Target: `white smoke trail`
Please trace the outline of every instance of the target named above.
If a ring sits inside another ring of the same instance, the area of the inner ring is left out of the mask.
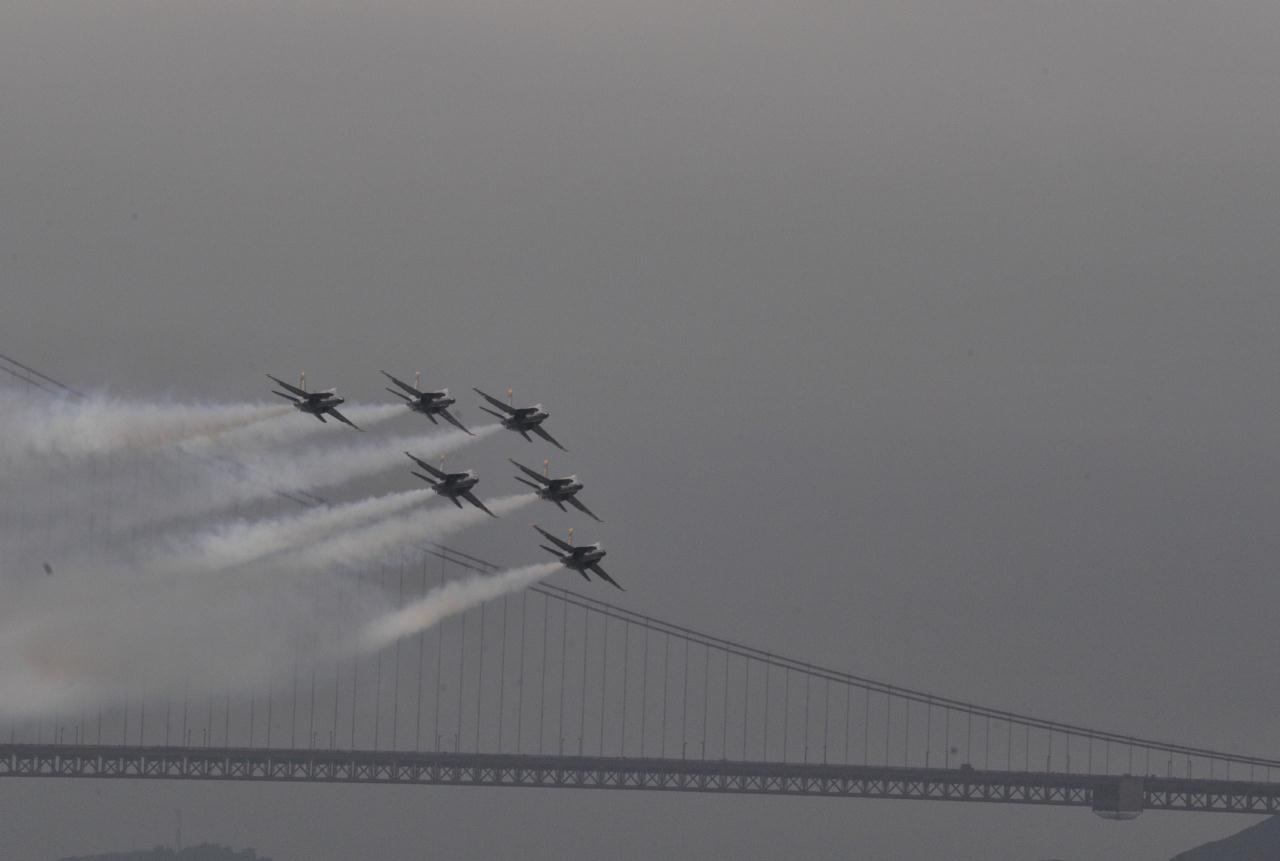
[[[250,446],[264,446],[296,441],[321,433],[351,432],[349,428],[331,418],[322,423],[309,415],[299,413],[285,405],[285,413],[266,421],[261,421],[220,434],[207,442],[209,450],[239,452]],[[406,414],[407,410],[402,404],[357,404],[340,406],[340,411],[362,429],[367,430],[398,416]]]
[[[291,557],[293,564],[305,567],[340,566],[353,566],[385,552],[389,549],[415,541],[437,540],[465,528],[489,521],[489,515],[464,502],[462,507],[435,508],[388,519],[361,529],[348,530],[320,543],[308,547]],[[485,502],[492,512],[500,517],[513,512],[537,499],[533,492],[507,496]]]
[[[54,457],[72,459],[130,449],[151,448],[219,434],[276,416],[281,416],[291,410],[288,406],[264,403],[203,404],[151,403],[94,395],[81,400],[59,399],[35,400],[29,397],[0,392],[0,460],[16,463],[32,458]]]
[[[498,424],[476,427],[473,436],[454,430],[388,438],[336,429],[315,444],[276,446],[325,426],[283,404],[198,406],[100,399],[43,402],[17,398],[0,404],[0,562],[0,715],[37,717],[128,697],[157,699],[181,690],[189,678],[222,690],[242,691],[295,661],[298,631],[318,631],[314,661],[350,644],[347,633],[388,611],[387,596],[379,589],[353,590],[341,567],[364,562],[408,542],[436,538],[491,519],[478,510],[437,502],[428,510],[410,510],[431,498],[425,487],[351,503],[303,510],[264,521],[236,520],[173,537],[193,524],[179,520],[269,498],[281,490],[302,491],[334,486],[388,469],[411,467],[402,450],[429,460],[498,431]],[[396,404],[347,413],[358,423],[371,424],[404,411]],[[536,498],[531,493],[488,502],[494,513],[510,512]]]
[[[375,620],[365,627],[357,637],[355,648],[362,652],[374,652],[393,644],[398,640],[430,627],[445,619],[508,593],[519,591],[550,575],[563,567],[557,561],[517,568],[491,575],[477,575],[447,583],[433,589],[421,599]]]
[[[337,632],[359,630],[388,612],[387,595],[376,589],[352,590],[341,569],[374,558],[409,541],[434,538],[491,519],[475,508],[419,511],[339,533],[295,552],[262,554],[279,545],[267,530],[240,549],[230,536],[254,534],[254,527],[212,534],[203,545],[210,557],[171,555],[138,565],[86,554],[76,559],[54,560],[55,574],[5,584],[0,609],[0,715],[28,717],[109,702],[123,693],[144,699],[166,696],[194,678],[217,689],[244,691],[295,661],[298,631],[322,631],[308,660],[321,662],[350,654],[357,644]],[[513,511],[537,498],[531,492],[487,502],[495,513]],[[226,566],[212,576],[204,576],[214,564]],[[370,508],[389,500],[366,500]],[[301,526],[311,511],[290,525]]]
[[[457,430],[412,436],[370,437],[353,434],[346,443],[238,452],[235,459],[177,452],[168,456],[167,467],[182,480],[171,481],[148,496],[120,499],[120,510],[113,514],[119,526],[153,523],[203,514],[272,497],[284,492],[308,492],[329,488],[395,468],[413,466],[403,453],[408,450],[425,459],[434,459],[492,434],[501,426],[492,424],[477,427],[471,435]]]
[[[429,459],[451,452],[494,433],[500,426],[495,423],[479,427],[471,435],[458,430],[418,435],[354,440],[345,444],[274,451],[237,453],[236,461],[242,473],[259,474],[267,478],[275,489],[304,490],[338,485],[397,466],[412,466],[403,453],[409,451],[424,459]]]
[[[261,521],[236,520],[168,543],[166,550],[145,563],[146,567],[167,572],[222,569],[241,565],[289,549],[324,541],[337,532],[349,530],[394,514],[432,498],[434,492],[425,488],[373,497],[355,502],[319,507],[282,517]]]

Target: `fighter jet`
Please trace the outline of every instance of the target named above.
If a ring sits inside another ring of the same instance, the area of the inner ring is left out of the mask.
[[[589,516],[598,522],[604,522],[577,499],[576,495],[585,486],[573,475],[553,479],[546,475],[537,472],[513,460],[509,461],[538,483],[516,476],[516,480],[534,489],[538,497],[555,503],[562,511],[566,511],[564,503],[568,503]],[[550,462],[544,461],[544,471]]]
[[[436,418],[437,414],[466,433],[474,435],[453,415],[449,412],[448,407],[456,403],[456,399],[450,396],[448,388],[435,391],[420,391],[421,379],[421,372],[415,373],[415,385],[411,386],[386,372],[380,371],[404,392],[387,387],[387,391],[404,399],[411,410],[425,415],[433,424],[437,424]]]
[[[516,408],[489,395],[477,388],[476,392],[502,412],[496,412],[481,405],[480,409],[498,418],[504,428],[518,433],[530,442],[529,433],[534,433],[551,443],[563,451],[568,451],[545,430],[540,425],[550,414],[539,404],[529,407]],[[514,393],[508,389],[508,398]]]
[[[323,415],[327,414],[359,431],[361,429],[338,411],[337,407],[346,401],[336,395],[336,389],[313,392],[307,392],[305,388],[305,371],[300,378],[300,387],[295,387],[269,374],[267,376],[290,393],[273,390],[273,393],[291,401],[297,410],[313,415],[322,423],[326,421]]]
[[[412,473],[429,484],[435,493],[452,501],[457,507],[462,508],[460,497],[491,516],[496,517],[471,491],[480,481],[473,470],[457,473],[447,473],[432,466],[408,452],[404,453],[429,475],[416,472]]]
[[[556,556],[562,565],[581,574],[587,581],[591,580],[586,571],[590,571],[620,590],[626,591],[600,567],[599,562],[607,554],[599,543],[575,547],[572,543],[573,529],[569,530],[569,542],[563,541],[535,525],[533,528],[556,546],[555,548],[544,545],[539,546]]]

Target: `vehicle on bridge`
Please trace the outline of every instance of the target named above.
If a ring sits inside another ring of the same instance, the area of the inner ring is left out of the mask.
[[[550,416],[541,403],[528,407],[515,408],[511,403],[504,403],[477,388],[473,389],[501,412],[496,412],[483,406],[479,408],[499,419],[503,427],[518,433],[528,441],[532,441],[529,434],[534,433],[563,451],[568,451],[542,427],[542,423]],[[514,390],[508,389],[507,393],[510,400]]]
[[[512,463],[535,481],[531,481],[516,475],[516,480],[534,489],[538,497],[555,503],[563,511],[567,511],[563,503],[568,503],[598,522],[604,522],[579,500],[576,495],[585,486],[578,480],[576,475],[556,478],[551,478],[546,473],[549,466],[549,460],[544,460],[544,473],[540,474],[533,470],[509,458]]]
[[[573,528],[568,529],[569,541],[562,541],[536,525],[532,527],[545,538],[553,543],[557,547],[540,546],[557,557],[563,566],[579,573],[587,580],[591,579],[586,572],[590,571],[620,590],[626,591],[606,573],[598,563],[607,554],[600,543],[577,546],[572,545]]]
[[[403,391],[387,387],[387,391],[405,400],[412,411],[423,414],[434,424],[438,424],[436,419],[437,415],[467,433],[474,435],[447,408],[456,403],[456,399],[450,396],[448,387],[434,391],[421,389],[421,372],[415,372],[415,384],[411,385],[384,371],[379,371]]]
[[[314,416],[323,423],[327,414],[359,431],[359,427],[338,411],[337,407],[345,402],[344,398],[337,396],[335,388],[320,391],[308,392],[305,387],[305,371],[300,376],[300,385],[296,387],[269,374],[268,378],[285,389],[289,393],[273,390],[273,393],[291,401],[297,410]]]
[[[493,517],[497,517],[474,495],[473,490],[480,480],[473,469],[455,473],[448,473],[429,464],[406,451],[405,454],[419,466],[429,474],[427,475],[414,471],[414,475],[427,482],[435,493],[452,501],[459,508],[463,508],[460,499],[464,499],[472,505]]]

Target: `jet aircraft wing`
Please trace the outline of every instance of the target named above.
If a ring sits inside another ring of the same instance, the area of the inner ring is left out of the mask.
[[[397,386],[416,397],[419,397],[423,394],[418,389],[391,375],[385,371],[379,371],[385,376],[393,382]]]
[[[627,591],[614,580],[597,564],[590,566],[590,570],[602,579],[614,586],[616,588],[622,591]]]
[[[490,511],[472,492],[468,491],[461,495],[473,505],[491,516],[496,518],[497,516]]]
[[[535,525],[534,528],[538,532],[545,538],[552,542],[559,547],[565,552],[572,553],[574,549],[573,545],[556,537]]]
[[[418,465],[439,480],[446,480],[450,475],[406,451],[405,454]]]
[[[474,390],[489,402],[505,413],[514,414],[518,411],[511,406],[492,396],[476,388]]]
[[[509,458],[510,462],[536,481],[544,485],[551,486],[554,481],[519,463]]]
[[[328,413],[340,421],[348,425],[358,431],[363,430],[346,417],[335,408],[329,408]]]
[[[455,417],[446,409],[439,410],[439,414],[446,420],[469,435],[475,435],[467,428]]]
[[[534,425],[530,430],[563,451],[567,451],[567,449],[556,440],[544,429],[539,425]]]
[[[267,373],[268,378],[287,390],[304,399],[309,397],[309,393],[302,389],[292,385]]]
[[[598,522],[604,522],[586,507],[576,496],[569,496],[565,501],[572,505]]]

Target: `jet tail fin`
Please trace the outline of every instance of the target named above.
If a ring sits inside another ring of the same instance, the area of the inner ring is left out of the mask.
[[[441,470],[435,467],[407,451],[404,453],[424,470],[442,480],[447,478],[447,474]]]

